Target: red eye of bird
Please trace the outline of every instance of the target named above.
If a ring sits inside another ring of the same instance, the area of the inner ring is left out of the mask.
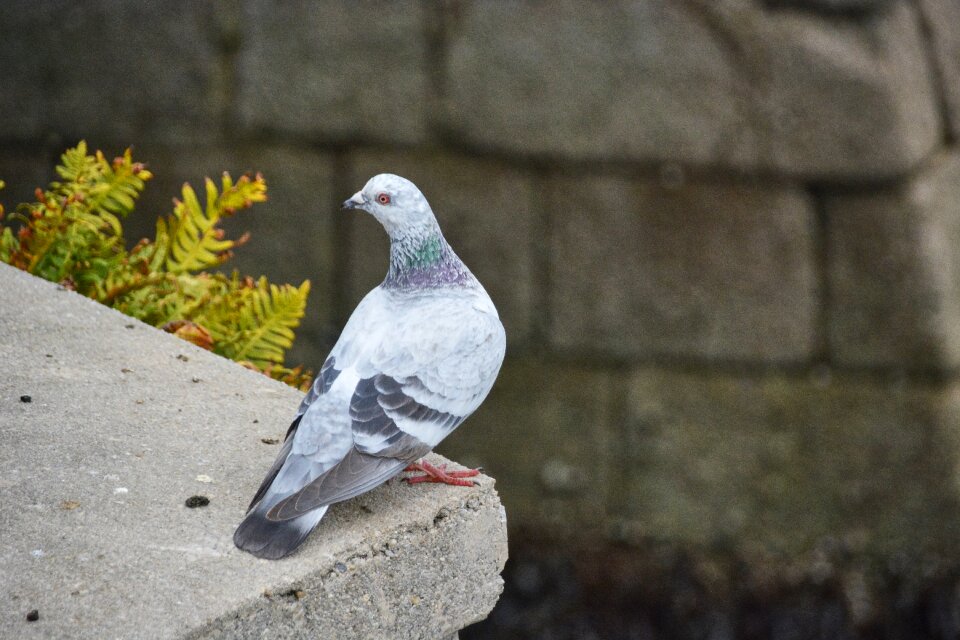
[[[376,197],[377,202],[382,205],[386,205],[390,204],[391,200],[390,196],[385,193],[379,193]]]

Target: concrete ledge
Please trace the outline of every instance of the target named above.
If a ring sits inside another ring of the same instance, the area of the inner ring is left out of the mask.
[[[396,482],[334,507],[298,553],[278,562],[259,560],[232,547],[231,534],[279,445],[263,442],[282,438],[300,393],[54,285],[0,264],[0,357],[4,370],[0,383],[0,635],[23,638],[115,637],[120,638],[445,638],[489,614],[503,586],[499,575],[507,556],[505,516],[491,478],[483,476],[478,487],[412,486]],[[189,509],[184,503],[193,495],[210,499],[207,506]],[[39,620],[27,621],[30,611],[38,610]]]

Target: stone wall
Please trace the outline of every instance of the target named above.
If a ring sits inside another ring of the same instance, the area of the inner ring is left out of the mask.
[[[55,155],[81,137],[113,153],[130,144],[157,174],[144,199],[143,215],[165,212],[180,183],[227,169],[262,171],[272,199],[232,224],[255,235],[235,260],[240,268],[286,281],[313,281],[310,315],[291,360],[318,365],[354,304],[385,273],[387,243],[373,220],[339,212],[338,204],[380,170],[404,174],[424,189],[455,247],[490,290],[508,328],[509,358],[490,401],[440,450],[496,475],[515,532],[633,541],[654,538],[707,546],[722,540],[779,551],[805,550],[827,535],[876,552],[951,548],[957,524],[960,322],[960,5],[950,0],[708,0],[621,2],[269,2],[265,0],[143,3],[6,0],[0,7],[0,173],[11,186],[2,199],[11,204],[48,179]],[[149,234],[150,215],[133,225]]]

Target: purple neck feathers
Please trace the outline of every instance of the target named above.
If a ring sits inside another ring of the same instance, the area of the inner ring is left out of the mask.
[[[437,233],[415,238],[409,237],[391,240],[390,263],[389,269],[382,286],[388,289],[397,290],[424,289],[455,286],[470,286],[475,280],[474,276],[454,252],[438,230]]]

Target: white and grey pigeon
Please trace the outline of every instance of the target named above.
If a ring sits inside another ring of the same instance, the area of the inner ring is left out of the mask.
[[[489,295],[448,244],[425,197],[412,182],[390,173],[372,177],[361,190],[343,203],[344,208],[366,210],[384,226],[391,240],[389,271],[384,281],[364,297],[346,324],[341,335],[297,411],[279,455],[251,502],[247,515],[235,531],[234,542],[240,548],[262,558],[278,559],[293,552],[321,520],[329,505],[364,493],[392,478],[425,455],[476,410],[491,389],[505,354],[505,332]],[[447,471],[424,462],[413,465],[427,474],[411,480],[472,485],[465,479],[478,471]]]

